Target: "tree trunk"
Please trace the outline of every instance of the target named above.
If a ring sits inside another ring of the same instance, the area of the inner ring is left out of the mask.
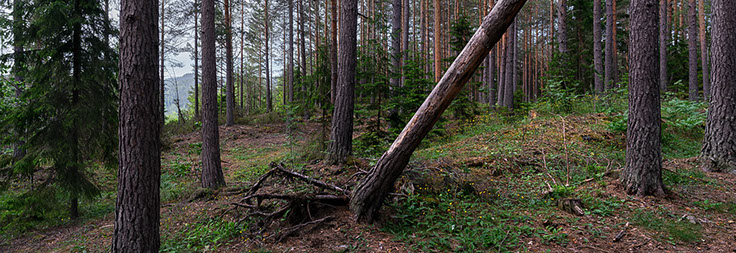
[[[240,90],[239,88],[240,94],[240,107],[242,111],[244,109],[246,115],[249,111],[249,106],[244,105],[244,91],[245,87],[244,83],[245,75],[244,69],[245,71],[244,60],[245,57],[244,52],[244,36],[245,32],[244,27],[244,22],[245,10],[244,6],[246,1],[241,1],[241,21],[240,48]]]
[[[199,100],[200,95],[199,94],[199,51],[198,53],[199,45],[199,28],[198,24],[199,24],[198,18],[200,10],[199,1],[195,0],[194,7],[195,8],[194,15],[194,76],[194,115],[195,121],[200,119]]]
[[[266,111],[271,112],[273,108],[272,105],[272,101],[270,73],[270,63],[269,59],[270,53],[269,44],[269,26],[270,22],[269,17],[269,0],[264,0],[264,22],[265,32],[264,30],[265,38],[264,42],[265,44],[265,57],[266,91]]]
[[[165,42],[164,38],[165,32],[165,0],[161,0],[161,4],[160,19],[161,23],[160,30],[160,66],[159,64],[160,72],[159,76],[160,80],[159,84],[160,86],[160,98],[159,109],[162,116],[159,123],[162,129],[165,124],[165,118],[166,120],[165,111],[165,77],[164,73],[165,65]]]
[[[669,33],[667,23],[667,0],[660,0],[659,19],[660,23],[659,34],[659,58],[660,66],[659,73],[660,91],[667,91],[668,82],[667,59],[667,46]]]
[[[354,102],[355,70],[356,67],[357,19],[358,12],[357,7],[357,0],[344,0],[341,5],[340,28],[340,46],[338,66],[338,72],[337,95],[335,99],[335,107],[333,115],[332,126],[331,141],[326,161],[330,164],[344,164],[352,153],[353,116]]]
[[[162,115],[159,110],[159,79],[157,71],[158,44],[157,37],[158,29],[157,24],[158,14],[157,1],[122,0],[120,7],[120,45],[119,94],[120,98],[119,115],[119,157],[118,181],[114,229],[111,250],[115,252],[157,252],[160,244],[159,230],[160,208],[160,138],[161,130],[159,123]]]
[[[331,103],[334,105],[337,93],[338,65],[338,58],[337,54],[338,50],[337,39],[337,22],[338,18],[337,13],[337,0],[331,0],[331,13],[332,21],[331,19],[332,35],[331,46],[330,50],[331,66],[331,87],[330,91],[331,97]]]
[[[606,31],[605,54],[605,67],[604,86],[606,90],[612,89],[614,82],[614,73],[613,71],[615,62],[614,61],[614,51],[613,47],[614,41],[613,32],[615,25],[613,21],[613,0],[606,0]]]
[[[568,50],[567,39],[568,39],[567,32],[567,24],[566,20],[567,16],[567,3],[566,5],[567,0],[559,0],[559,5],[557,9],[558,19],[559,46],[558,48],[561,55],[566,58]]]
[[[440,0],[434,0],[434,24],[433,28],[434,40],[434,72],[435,82],[439,82],[441,75],[441,63],[440,34],[441,26],[440,19],[441,21],[441,16]]]
[[[287,75],[286,77],[288,81],[288,88],[285,92],[289,104],[293,103],[293,98],[294,90],[293,88],[294,84],[294,80],[293,76],[294,74],[293,63],[294,65],[293,56],[294,52],[293,47],[293,0],[288,0],[288,30],[288,34],[287,65]]]
[[[408,60],[409,40],[409,14],[410,16],[409,8],[410,10],[409,0],[403,0],[403,6],[402,13],[403,11],[402,36],[402,48],[401,52],[402,56],[402,60],[400,66],[404,66]],[[405,78],[403,74],[402,75],[400,85],[402,88],[405,82]]]
[[[627,193],[640,196],[651,195],[661,196],[665,194],[661,173],[661,121],[658,74],[658,57],[657,53],[658,43],[658,7],[657,0],[632,0],[630,5],[631,15],[631,41],[637,42],[631,44],[630,53],[631,64],[630,73],[629,102],[629,114],[627,136],[626,166],[622,174],[622,180]]]
[[[215,189],[225,185],[224,177],[221,167],[219,144],[218,113],[217,94],[217,79],[215,38],[215,5],[214,0],[203,0],[201,10],[202,22],[202,83],[203,101],[202,110],[202,169],[201,182],[203,188]]]
[[[500,43],[497,43],[496,46],[499,50],[499,54],[498,56],[499,60],[498,85],[498,91],[497,98],[499,107],[504,107],[506,106],[504,101],[505,97],[506,79],[506,65],[507,52],[506,48],[508,34],[504,34],[500,40]]]
[[[507,31],[507,38],[505,52],[505,63],[504,78],[505,82],[504,86],[503,102],[503,106],[507,108],[509,111],[513,111],[513,103],[514,105],[513,96],[514,91],[513,74],[514,64],[513,60],[514,36],[515,31],[514,29],[515,19],[510,26]]]
[[[704,0],[700,0],[698,5],[699,15],[698,21],[699,25],[699,35],[701,55],[702,70],[703,82],[703,87],[704,99],[709,102],[710,96],[710,74],[708,61],[709,59],[708,55],[706,30],[705,25],[705,19]]]
[[[698,88],[699,84],[698,79],[698,50],[697,21],[696,0],[689,0],[688,7],[688,63],[689,69],[688,73],[689,93],[689,101],[696,101],[698,98]]]
[[[390,85],[392,90],[396,89],[399,87],[401,71],[401,35],[403,31],[401,31],[402,21],[402,0],[392,0],[392,8],[391,31],[391,61],[393,69],[391,70],[390,81]]]
[[[493,46],[508,28],[514,18],[526,1],[522,0],[501,0],[484,19],[483,23],[437,85],[388,150],[371,170],[366,178],[356,188],[351,197],[350,206],[354,213],[357,220],[372,222],[376,217],[384,199],[392,190],[395,181],[401,174],[415,149],[432,128],[446,108],[447,108],[476,70]]]
[[[601,38],[602,40],[602,33],[600,21],[602,16],[601,9],[601,0],[594,0],[594,8],[593,29],[594,63],[594,87],[596,94],[602,94],[604,90],[603,82],[601,76],[603,74],[602,51]]]
[[[736,1],[728,0],[713,0],[712,4],[713,14],[712,39],[712,56],[713,70],[712,95],[709,107],[703,146],[700,158],[705,171],[712,171],[736,173],[736,117],[736,70],[736,23]]]
[[[230,0],[224,0],[225,31],[226,39],[225,37],[226,50],[226,54],[225,58],[226,62],[226,126],[231,126],[235,124],[234,120],[235,100],[235,95],[233,79],[233,57],[232,34],[232,15],[230,3]]]

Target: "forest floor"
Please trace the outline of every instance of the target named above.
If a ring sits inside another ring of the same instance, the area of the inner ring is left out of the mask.
[[[169,252],[444,252],[450,251],[487,252],[491,251],[536,252],[736,252],[736,175],[701,172],[695,158],[699,144],[698,135],[670,129],[665,131],[663,174],[664,182],[670,193],[664,197],[636,197],[625,194],[618,178],[624,160],[625,134],[608,126],[616,120],[604,114],[591,114],[562,116],[531,112],[527,117],[507,118],[487,115],[449,124],[444,136],[425,140],[396,184],[396,192],[387,201],[379,221],[371,225],[355,223],[347,207],[324,205],[308,211],[301,220],[315,220],[330,216],[331,220],[301,227],[292,234],[284,235],[296,223],[286,218],[267,220],[248,215],[248,210],[230,204],[243,198],[244,192],[262,175],[271,169],[268,163],[283,160],[286,167],[331,184],[351,187],[363,171],[368,171],[381,152],[352,160],[347,166],[328,166],[319,161],[320,139],[324,137],[320,123],[298,123],[289,135],[285,123],[256,124],[220,127],[222,162],[228,188],[214,193],[197,190],[201,145],[199,132],[174,136],[167,143],[162,162],[161,250]],[[108,252],[113,231],[115,171],[98,174],[104,194],[92,203],[83,204],[82,215],[93,213],[89,218],[61,221],[52,226],[34,229],[0,242],[1,252]],[[276,177],[265,182],[262,192],[272,193],[317,192],[306,184]],[[566,203],[580,203],[583,214],[576,214]],[[369,148],[358,145],[355,149],[358,154]],[[359,129],[355,137],[365,132]]]

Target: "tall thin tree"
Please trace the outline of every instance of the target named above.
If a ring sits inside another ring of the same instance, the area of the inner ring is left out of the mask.
[[[622,174],[622,181],[627,193],[640,196],[649,195],[655,195],[660,196],[665,194],[661,171],[662,167],[661,144],[661,120],[658,73],[658,7],[657,0],[632,0],[630,5],[631,15],[631,23],[630,40],[637,42],[630,44],[630,61],[629,114],[627,134],[626,165]]]
[[[712,94],[708,112],[704,141],[700,158],[704,170],[736,173],[736,116],[736,68],[736,21],[736,1],[728,0],[713,0],[712,4],[713,14],[712,39],[712,57],[713,71]]]
[[[230,0],[224,0],[224,11],[225,33],[225,47],[226,55],[225,54],[226,67],[226,125],[231,126],[235,124],[234,120],[235,108],[235,92],[233,76],[234,69],[233,68],[233,57],[232,34],[232,16]]]
[[[594,57],[594,89],[597,94],[602,94],[604,90],[604,87],[602,79],[603,70],[602,55],[602,41],[601,43],[602,36],[601,21],[602,15],[601,4],[601,0],[594,0],[593,7],[593,41],[594,51],[593,49]]]
[[[358,13],[357,0],[343,0],[341,5],[340,20],[340,44],[339,51],[338,72],[337,95],[335,99],[335,107],[333,115],[332,126],[331,141],[327,157],[327,162],[331,164],[343,164],[352,153],[353,116],[354,102],[354,92],[356,67],[357,19]]]
[[[111,248],[112,252],[157,252],[160,246],[159,231],[160,209],[159,189],[160,185],[160,138],[161,130],[159,123],[162,115],[159,111],[159,79],[157,71],[158,43],[157,39],[158,1],[122,0],[120,8],[120,58],[119,73],[120,96],[119,119],[119,154],[118,185],[113,238]]]
[[[219,144],[218,114],[217,93],[217,74],[216,63],[215,32],[215,4],[214,0],[202,0],[201,12],[202,38],[202,91],[203,95],[202,114],[202,149],[201,153],[202,161],[202,169],[201,182],[203,188],[215,189],[225,185],[224,177],[221,166]]]
[[[688,0],[688,10],[687,14],[688,18],[688,68],[688,84],[689,90],[688,94],[689,100],[694,101],[698,99],[699,86],[698,59],[698,50],[697,19],[696,0]]]

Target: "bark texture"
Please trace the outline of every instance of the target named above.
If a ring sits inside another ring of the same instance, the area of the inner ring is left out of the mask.
[[[434,40],[434,72],[435,82],[439,82],[441,75],[441,67],[440,40],[440,29],[441,31],[440,23],[441,19],[440,15],[441,13],[440,0],[434,0],[434,24],[433,28]]]
[[[615,25],[613,21],[613,0],[606,0],[606,31],[605,54],[605,65],[604,88],[607,90],[613,87],[614,81],[614,74],[613,72],[615,64],[613,54],[615,53],[613,47],[614,41],[613,33]]]
[[[696,0],[689,0],[688,9],[688,62],[689,70],[688,72],[689,100],[694,101],[698,99],[699,82],[698,81],[698,46],[697,23]]]
[[[235,93],[233,75],[233,57],[232,34],[232,20],[231,11],[230,0],[224,0],[225,25],[226,32],[225,30],[226,40],[225,42],[226,46],[226,115],[226,125],[231,126],[235,124],[234,120],[235,108]]]
[[[668,79],[667,60],[667,46],[669,34],[667,23],[667,0],[660,0],[659,19],[660,23],[659,32],[659,63],[660,61],[659,76],[660,88],[663,92],[667,90]]]
[[[602,19],[601,0],[594,0],[594,11],[593,26],[594,60],[594,89],[597,94],[602,94],[604,90],[604,87],[602,79],[603,70],[602,55],[602,32],[600,20]]]
[[[357,22],[357,0],[343,0],[341,5],[340,26],[340,42],[338,68],[337,95],[335,99],[335,107],[333,115],[332,126],[331,141],[327,158],[327,162],[331,164],[344,164],[352,152],[353,117],[354,101],[355,72],[356,64]]]
[[[703,89],[704,99],[709,102],[710,96],[710,80],[709,61],[707,45],[707,40],[705,24],[705,19],[704,0],[699,0],[698,8],[699,16],[698,20],[699,32],[698,32],[700,44],[702,72],[703,80]]]
[[[112,252],[157,252],[159,248],[159,215],[160,151],[160,136],[161,130],[158,125],[162,116],[159,111],[159,77],[157,72],[158,42],[158,7],[158,1],[121,0],[120,19],[120,64],[119,74],[120,96],[119,119],[119,153],[118,186],[113,239],[111,248]]]
[[[356,188],[351,197],[350,206],[357,220],[371,222],[376,218],[383,201],[392,189],[395,181],[401,174],[413,152],[437,121],[442,113],[459,93],[497,41],[507,29],[521,8],[527,0],[503,0],[498,2],[492,10],[484,19],[482,24],[433,90],[388,150],[382,156],[371,170],[368,175]]]
[[[736,1],[730,0],[713,0],[712,55],[713,70],[712,95],[709,107],[703,147],[701,153],[701,160],[704,170],[712,171],[736,173],[736,32],[736,14]]]
[[[202,89],[203,96],[202,113],[202,171],[201,182],[203,188],[215,189],[225,185],[225,183],[220,161],[218,117],[216,68],[215,35],[215,15],[214,0],[203,0],[201,10],[202,22]]]
[[[513,77],[514,61],[513,50],[514,52],[515,31],[514,27],[515,22],[514,21],[507,31],[507,39],[505,51],[505,68],[504,72],[505,78],[505,84],[503,96],[503,106],[507,108],[509,111],[513,110],[513,100],[514,86]]]
[[[563,57],[567,57],[568,47],[567,42],[568,38],[567,33],[567,24],[566,20],[567,16],[567,3],[566,5],[567,0],[559,0],[559,5],[557,9],[558,19],[558,25],[559,47],[558,48],[560,53]]]
[[[651,195],[661,196],[665,194],[661,173],[661,119],[658,74],[658,0],[632,0],[630,8],[631,12],[631,40],[636,42],[631,45],[629,54],[631,59],[629,97],[629,114],[627,134],[626,166],[622,174],[622,180],[627,193],[640,196]]]

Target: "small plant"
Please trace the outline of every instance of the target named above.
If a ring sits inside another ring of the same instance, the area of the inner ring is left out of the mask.
[[[187,225],[183,228],[179,230],[181,232],[166,240],[162,243],[160,252],[193,252],[216,251],[219,246],[231,239],[241,234],[247,227],[235,222],[220,220],[210,219],[202,222]]]

